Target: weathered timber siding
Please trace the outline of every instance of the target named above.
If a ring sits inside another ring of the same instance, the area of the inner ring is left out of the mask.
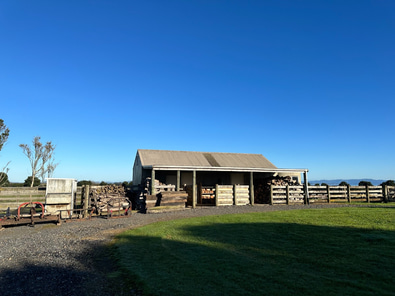
[[[308,186],[309,194],[309,203],[318,203],[341,202],[378,202],[395,201],[395,186]],[[303,197],[302,186],[278,186],[272,186],[271,193],[271,204],[283,204],[296,202],[300,202],[301,194]]]
[[[33,201],[45,203],[46,191],[46,187],[2,187],[0,190],[0,210],[6,210],[9,206],[11,210],[12,209],[16,209],[20,204],[27,202],[33,202]],[[79,205],[81,202],[81,187],[79,186],[76,193],[76,205]]]
[[[235,205],[245,205],[250,204],[250,196],[249,185],[234,185],[234,197]]]
[[[233,185],[218,185],[217,188],[217,200],[218,206],[232,205],[234,204],[233,189]]]

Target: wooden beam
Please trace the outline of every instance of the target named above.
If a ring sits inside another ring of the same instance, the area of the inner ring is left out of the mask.
[[[196,206],[197,196],[196,179],[196,172],[194,169],[193,173],[192,182],[192,190],[193,194],[192,203],[192,208],[195,208]]]
[[[250,172],[250,204],[253,205],[254,205],[254,187],[253,176],[253,172]]]
[[[304,171],[304,186],[305,200],[305,204],[309,204],[309,197],[308,184],[307,171]]]
[[[156,170],[152,169],[151,174],[151,195],[154,195],[155,193],[155,171]]]
[[[177,170],[177,180],[176,187],[176,191],[180,191],[180,170]]]

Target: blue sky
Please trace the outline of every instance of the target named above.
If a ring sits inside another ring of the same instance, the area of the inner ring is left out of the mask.
[[[0,153],[0,166],[10,161],[9,180],[21,183],[30,173],[29,163],[18,144],[30,144],[35,135],[41,136],[42,142],[51,141],[56,145],[55,157],[59,165],[53,176],[100,181],[129,181],[137,148],[154,149],[251,153],[263,154],[279,168],[308,168],[310,180],[349,178],[395,179],[394,128],[395,82],[395,2],[391,0],[367,1],[231,1],[161,1],[106,1],[100,0],[84,1],[2,0],[0,4],[0,117],[10,129],[10,138]]]

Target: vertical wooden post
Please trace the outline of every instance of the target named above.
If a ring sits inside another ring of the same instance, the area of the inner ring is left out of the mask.
[[[347,184],[347,198],[349,203],[351,203],[351,188],[349,184]]]
[[[370,202],[370,198],[369,187],[370,186],[366,185],[366,199],[369,204]]]
[[[90,186],[88,185],[84,185],[84,197],[83,195],[84,201],[83,205],[84,207],[84,217],[85,219],[88,215],[89,200],[89,192]]]
[[[386,204],[388,201],[388,185],[384,185],[382,186],[383,194],[383,200]]]
[[[193,171],[192,183],[193,197],[192,204],[192,208],[195,208],[196,206],[197,195],[196,180],[196,170]]]
[[[307,171],[308,170],[304,171],[304,189],[305,199],[304,203],[307,204],[309,204],[309,197],[308,184]]]
[[[286,187],[286,204],[289,205],[289,192],[290,194],[289,188],[289,184],[287,184]]]
[[[234,201],[234,205],[238,205],[237,198],[237,190],[236,186],[238,185],[233,185],[233,189]]]
[[[219,206],[219,202],[218,197],[219,193],[218,192],[218,184],[216,184],[215,187],[215,206]]]
[[[273,184],[271,184],[270,187],[270,204],[273,205],[274,194],[273,191]]]
[[[177,170],[177,176],[176,187],[176,191],[180,191],[180,170]]]
[[[250,189],[249,187],[250,193],[250,204],[253,205],[254,205],[254,187],[253,176],[253,172],[250,172]]]
[[[328,185],[326,185],[327,189],[328,202],[329,204],[331,199],[330,190],[330,186]]]
[[[151,175],[151,195],[155,195],[155,172],[154,168],[152,168]]]

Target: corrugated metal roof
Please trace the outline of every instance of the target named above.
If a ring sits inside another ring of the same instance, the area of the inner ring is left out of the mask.
[[[270,168],[277,169],[274,165],[261,154],[224,153],[212,152],[201,152],[179,151],[157,150],[138,149],[137,152],[141,161],[142,166],[177,166],[184,167],[182,166],[204,167],[251,168]]]

